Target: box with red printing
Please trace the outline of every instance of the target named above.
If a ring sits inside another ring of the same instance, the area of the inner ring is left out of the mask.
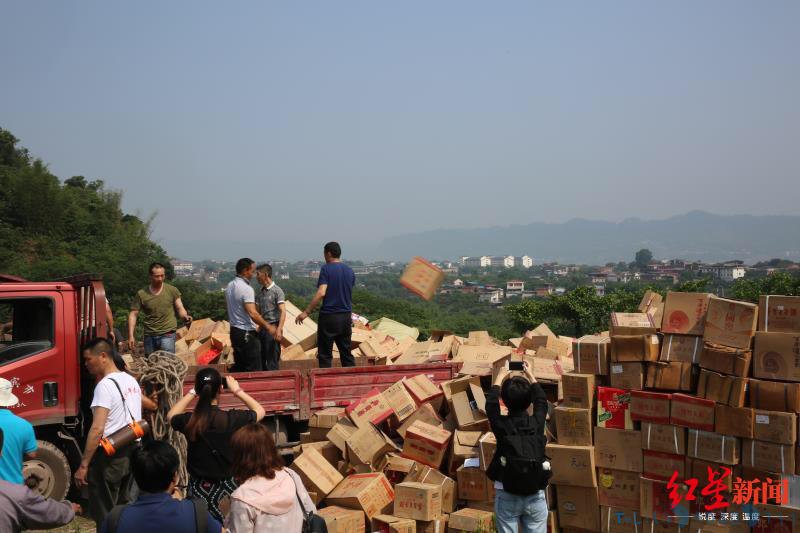
[[[597,386],[597,426],[602,427],[620,429],[633,429],[633,425],[629,409],[631,397],[631,393],[628,390]]]
[[[660,424],[669,424],[670,420],[670,407],[671,399],[673,395],[669,393],[661,393],[645,391],[632,391],[630,395],[631,397],[631,416],[632,420],[649,422]]]
[[[376,388],[371,390],[362,398],[346,407],[346,412],[357,426],[361,426],[372,423],[377,425],[388,418],[393,414],[393,410],[379,389]]]
[[[715,401],[709,400],[683,394],[676,393],[672,395],[670,414],[670,424],[712,432],[714,431]]]

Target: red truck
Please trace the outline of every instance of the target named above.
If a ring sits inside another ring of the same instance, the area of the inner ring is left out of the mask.
[[[82,364],[80,347],[90,338],[107,335],[109,328],[105,312],[105,292],[100,276],[82,275],[58,281],[32,282],[17,277],[0,274],[0,376],[12,382],[13,391],[20,401],[11,411],[33,423],[39,446],[36,458],[25,462],[23,471],[26,482],[44,495],[60,499],[66,497],[71,485],[71,472],[79,464],[91,418],[90,404],[95,381]],[[300,432],[304,430],[311,413],[326,407],[347,405],[373,388],[384,389],[403,377],[426,373],[437,383],[455,377],[458,367],[452,363],[404,365],[240,373],[235,376],[244,389],[263,405],[267,413],[264,421],[275,433],[279,443],[286,448],[294,445]],[[227,391],[219,400],[222,408],[240,404]],[[188,375],[184,384],[186,391],[192,386],[193,376]]]

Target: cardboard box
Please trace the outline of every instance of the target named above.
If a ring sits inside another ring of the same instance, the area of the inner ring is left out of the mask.
[[[611,337],[611,362],[658,361],[660,346],[658,335],[652,335],[616,335]]]
[[[365,516],[364,511],[336,506],[327,506],[317,511],[317,514],[323,518],[327,527],[328,533],[365,533]]]
[[[485,397],[478,378],[470,378],[470,381],[454,388],[451,381],[451,396],[450,400],[459,428],[466,430],[489,430],[489,424],[485,412]]]
[[[492,432],[487,432],[479,439],[479,463],[482,470],[486,471],[490,465],[496,451],[497,443],[495,436]]]
[[[381,470],[393,486],[394,485],[404,481],[408,475],[418,466],[423,466],[413,460],[403,457],[395,453],[388,453],[384,462],[383,460]]]
[[[659,359],[660,361],[697,363],[698,359],[703,347],[703,338],[700,336],[695,336],[671,334],[666,334],[663,339]]]
[[[383,395],[397,418],[401,422],[409,417],[416,409],[416,403],[401,380],[395,383],[383,391]]]
[[[434,468],[439,468],[448,447],[452,433],[442,428],[425,423],[426,422],[417,421],[408,428],[406,432],[403,448],[402,455]]]
[[[342,460],[343,456],[342,452],[334,445],[326,439],[325,441],[321,441],[310,443],[301,444],[294,452],[294,456],[299,456],[304,451],[309,448],[313,448],[325,458],[330,464],[334,466],[338,464],[338,462]]]
[[[371,519],[370,533],[416,533],[416,520],[409,518],[405,518],[389,515],[382,514],[376,516]],[[397,505],[397,501],[395,501],[395,506]]]
[[[669,496],[670,491],[667,488],[667,483],[642,476],[640,478],[640,514],[643,517],[665,522],[674,522],[678,520],[670,517],[674,515]]]
[[[642,456],[640,447],[642,439],[641,432],[637,430],[626,430],[597,427],[595,431],[595,460],[598,467],[602,467],[633,472],[641,472],[643,467]]]
[[[800,530],[800,511],[794,510],[785,506],[771,505],[756,505],[754,509],[759,515],[758,521],[752,526],[752,533],[798,533]]]
[[[675,292],[669,291],[666,298],[661,329],[662,333],[670,333],[692,335],[703,335],[707,310],[711,295],[707,293],[697,293]]]
[[[441,406],[443,395],[442,389],[425,374],[419,374],[404,380],[404,384],[415,401],[417,405],[421,405],[425,403],[430,403],[437,411]]]
[[[632,420],[647,422],[653,422],[661,424],[668,424],[670,420],[670,411],[672,394],[643,391],[633,391],[630,393],[631,417]]]
[[[342,453],[346,453],[346,441],[356,432],[358,428],[351,420],[342,418],[329,431],[326,436],[327,439],[339,449]]]
[[[644,450],[658,451],[672,454],[685,455],[686,451],[686,429],[678,426],[653,423],[647,422],[642,422],[641,431],[641,448]]]
[[[563,528],[578,528],[597,532],[600,528],[599,500],[597,488],[562,485],[556,485],[559,524]]]
[[[478,458],[478,444],[483,432],[477,431],[465,431],[456,429],[453,433],[452,445],[450,457],[450,464],[449,471],[453,472],[469,458]]]
[[[738,438],[706,431],[702,431],[694,429],[690,429],[688,433],[687,456],[728,465],[735,465],[739,463],[740,457],[740,443]]]
[[[563,399],[561,405],[565,407],[582,408],[590,409],[594,407],[595,377],[593,374],[586,374],[568,373],[563,375],[561,380]]]
[[[654,323],[652,317],[645,313],[632,313],[612,312],[610,315],[610,324],[609,328],[612,339],[617,335],[629,336],[655,334],[658,328]]]
[[[312,413],[309,419],[309,431],[313,440],[323,440],[327,438],[327,434],[340,418],[345,415],[345,409],[342,407],[329,407],[316,412]]]
[[[785,483],[788,488],[788,495],[786,499],[785,507],[793,509],[800,510],[800,475],[784,474],[757,469],[752,467],[742,466],[741,471],[741,477],[746,480],[756,479],[763,480],[769,477],[775,483]],[[776,503],[780,503],[770,498],[769,502]]]
[[[759,305],[758,330],[768,332],[780,332],[793,333],[800,332],[800,296],[762,295],[759,299]]]
[[[558,443],[567,445],[592,446],[592,430],[593,426],[592,413],[592,409],[587,409],[564,407],[559,406],[554,409],[555,424],[557,429]]]
[[[307,318],[300,324],[296,324],[295,320],[302,312],[288,300],[285,301],[286,317],[281,344],[284,347],[288,347],[294,344],[300,344],[306,352],[316,347],[317,341],[316,337],[318,326],[313,320]]]
[[[670,424],[706,431],[714,431],[715,402],[713,401],[678,393],[672,395],[670,411]]]
[[[573,341],[572,348],[573,357],[576,373],[581,374],[607,375],[610,351],[610,338],[606,336],[594,335],[587,335]]]
[[[405,438],[405,434],[408,428],[417,421],[421,421],[434,426],[439,427],[443,427],[443,422],[434,409],[432,405],[426,403],[423,404],[407,418],[403,422],[397,429],[397,433],[403,438]]]
[[[779,411],[800,413],[800,384],[796,383],[783,383],[753,379],[749,379],[749,383],[750,391],[749,396],[750,406],[759,409],[763,409],[773,411]]]
[[[302,454],[296,457],[292,463],[291,468],[299,474],[306,488],[315,492],[320,496],[324,498],[343,480],[343,476],[317,450],[312,447],[308,447],[304,449]]]
[[[548,443],[546,447],[545,454],[550,460],[552,467],[552,475],[550,482],[556,484],[563,484],[575,486],[597,487],[597,482],[595,472],[595,449],[591,446],[571,446]]]
[[[384,514],[384,510],[390,507],[394,499],[394,491],[387,479],[382,473],[365,473],[361,474],[354,474],[347,477],[329,494],[326,500],[329,505],[337,505],[343,507],[362,510],[370,518],[380,514]]]
[[[715,432],[721,434],[744,438],[753,439],[754,423],[754,409],[743,407],[733,407],[721,404],[717,404],[715,408]]]
[[[406,478],[405,481],[422,483],[436,485],[440,487],[442,496],[442,506],[443,512],[449,513],[455,511],[455,506],[457,491],[457,485],[454,480],[437,470],[418,463]]]
[[[670,390],[677,390],[689,392],[693,391],[695,378],[694,366],[689,362],[655,362],[647,365],[647,374],[646,387],[651,389]]]
[[[754,354],[753,375],[758,378],[772,379],[786,381],[800,382],[800,332],[789,333],[757,332],[755,338],[755,347]]]
[[[658,293],[651,290],[647,290],[644,295],[637,308],[640,313],[647,313],[652,316],[656,313],[658,309],[663,303],[663,297]],[[661,321],[654,321],[655,324],[660,327]]]
[[[610,364],[610,383],[612,387],[629,390],[642,390],[644,387],[645,376],[644,363],[637,362],[619,363],[614,362]]]
[[[414,257],[408,262],[400,279],[400,284],[427,301],[432,299],[444,279],[444,272],[437,266],[420,257]]]
[[[405,518],[410,518],[416,520],[432,520],[441,514],[442,510],[442,503],[441,488],[436,485],[413,482],[406,482],[395,485],[394,516]]]
[[[668,481],[674,472],[678,472],[678,479],[682,480],[686,478],[685,465],[685,456],[649,450],[642,451],[643,459],[643,471],[642,473],[645,477],[662,481]]]
[[[713,343],[743,349],[749,349],[756,329],[758,309],[757,305],[745,302],[720,298],[712,296],[709,301],[706,318],[704,334],[704,342]]]
[[[747,377],[749,374],[752,351],[746,350],[714,344],[705,343],[699,359],[699,365],[703,368],[729,375],[741,377]]]
[[[640,504],[639,483],[639,473],[605,468],[598,468],[597,474],[598,478],[598,500],[601,505],[617,507],[625,509],[638,510]]]
[[[742,439],[742,464],[747,467],[751,467],[772,472],[791,474],[795,474],[796,447],[768,442],[746,439]]]
[[[416,525],[416,533],[445,533],[447,530],[447,526],[449,518],[447,514],[430,521],[418,521]]]
[[[490,501],[494,499],[494,483],[486,477],[486,472],[476,467],[462,466],[457,469],[456,474],[458,489],[458,498],[462,500],[475,501]]]
[[[734,407],[744,407],[748,378],[743,378],[724,375],[702,369],[699,376],[696,396]]]
[[[794,445],[797,441],[797,416],[795,413],[777,412],[758,409],[754,411],[755,419],[753,434],[756,440],[766,441],[786,445]]]
[[[463,531],[474,532],[478,531],[485,532],[489,532],[494,531],[494,517],[492,512],[469,508],[464,508],[449,515],[448,525],[448,529]]]
[[[346,412],[357,426],[362,427],[367,426],[371,423],[377,425],[388,418],[393,414],[392,408],[379,389],[374,388],[363,397],[346,407]]]
[[[368,426],[361,427],[346,440],[346,448],[347,458],[351,465],[366,465],[377,466],[384,458],[388,452],[398,451],[397,447],[389,437],[384,434],[380,429],[371,424]]]
[[[606,387],[597,386],[597,426],[618,429],[633,429],[633,424],[630,409],[632,394],[626,390]]]
[[[689,478],[695,478],[704,483],[708,481],[708,469],[710,468],[715,472],[722,473],[724,468],[732,469],[732,474],[722,479],[723,492],[731,493],[735,477],[741,475],[740,466],[733,466],[697,458],[686,457],[686,476]],[[698,498],[694,503],[702,501],[702,494],[697,494]],[[694,508],[694,504],[689,507]]]

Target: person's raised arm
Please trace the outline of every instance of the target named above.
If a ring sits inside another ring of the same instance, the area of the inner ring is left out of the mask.
[[[173,417],[184,413],[190,404],[194,399],[197,395],[194,389],[191,389],[179,400],[174,404],[172,408],[168,411],[167,416],[167,421],[171,422]]]
[[[257,401],[244,391],[233,376],[228,375],[225,379],[229,390],[250,409],[256,413],[256,422],[260,421],[265,415],[265,410]]]
[[[531,384],[530,388],[531,392],[533,406],[534,416],[541,424],[545,424],[548,407],[546,395],[543,389],[536,379],[527,361],[524,361],[524,372]]]
[[[486,398],[485,407],[486,415],[489,420],[492,431],[497,435],[499,428],[498,423],[500,419],[501,415],[499,400],[500,396],[501,385],[510,374],[508,368],[501,368],[494,380],[491,388],[488,392]]]

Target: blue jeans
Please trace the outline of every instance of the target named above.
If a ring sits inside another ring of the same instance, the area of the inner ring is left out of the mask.
[[[512,494],[497,488],[495,502],[496,525],[498,533],[515,533],[519,532],[530,533],[546,533],[547,529],[548,508],[546,503],[544,491],[541,490],[531,495],[525,496]]]
[[[160,350],[166,351],[174,354],[175,350],[176,336],[174,332],[161,335],[144,336],[144,351],[145,357],[155,351]]]

